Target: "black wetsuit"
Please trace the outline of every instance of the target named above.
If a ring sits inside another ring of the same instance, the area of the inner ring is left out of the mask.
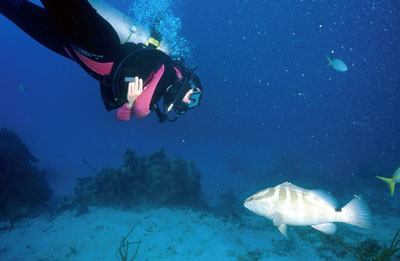
[[[87,0],[40,0],[45,8],[40,7],[25,0],[0,0],[0,12],[33,38],[48,48],[61,55],[77,62],[83,69],[100,82],[101,93],[106,109],[111,110],[122,106],[126,101],[127,86],[121,86],[124,90],[119,92],[125,94],[120,97],[115,97],[108,80],[112,78],[120,61],[129,54],[136,51],[134,61],[132,65],[136,75],[144,80],[149,80],[153,73],[164,64],[165,70],[151,99],[150,110],[165,94],[166,88],[177,81],[177,76],[171,57],[158,50],[131,43],[121,44],[117,34],[111,25],[102,17],[96,11]],[[96,63],[113,65],[107,73],[98,73],[81,59],[87,59]]]

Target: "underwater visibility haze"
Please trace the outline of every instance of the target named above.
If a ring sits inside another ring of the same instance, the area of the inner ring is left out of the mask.
[[[400,213],[399,167],[400,160],[400,5],[397,1],[377,0],[352,1],[306,0],[271,1],[253,0],[212,1],[156,0],[110,0],[105,1],[147,28],[151,28],[157,16],[162,15],[160,30],[174,57],[182,57],[190,68],[199,67],[196,71],[203,85],[203,95],[199,107],[184,114],[175,122],[160,123],[154,112],[145,118],[122,122],[115,120],[115,111],[107,112],[102,102],[98,83],[74,62],[44,47],[3,16],[0,16],[1,44],[0,165],[0,255],[2,260],[175,260],[366,260],[374,258],[400,259],[398,234]]]

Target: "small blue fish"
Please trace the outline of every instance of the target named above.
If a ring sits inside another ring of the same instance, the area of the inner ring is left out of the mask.
[[[19,84],[18,87],[21,92],[25,92],[25,89],[23,85],[21,84]]]
[[[328,66],[332,66],[336,71],[343,72],[347,71],[348,69],[347,65],[341,60],[339,59],[335,59],[331,60],[327,54],[326,56],[329,62]]]
[[[394,173],[392,178],[387,178],[379,176],[375,176],[378,178],[384,181],[389,185],[390,189],[391,196],[393,196],[394,192],[395,185],[396,183],[400,183],[400,166]]]

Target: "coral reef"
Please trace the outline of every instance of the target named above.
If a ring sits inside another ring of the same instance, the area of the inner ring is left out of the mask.
[[[12,224],[20,217],[27,215],[36,207],[42,204],[50,199],[52,192],[46,180],[46,173],[37,169],[35,165],[38,161],[31,153],[26,145],[22,143],[16,133],[3,127],[0,131],[0,219],[7,219]]]
[[[134,150],[127,150],[124,156],[122,166],[117,169],[103,169],[93,177],[79,178],[74,190],[75,194],[75,201],[79,204],[79,213],[85,213],[89,205],[130,207],[136,204],[144,203],[149,203],[163,205],[178,205],[183,204],[198,205],[202,205],[200,181],[201,176],[200,172],[196,170],[194,161],[188,162],[182,159],[176,158],[168,159],[163,150],[163,149],[152,153],[148,156],[137,157]]]

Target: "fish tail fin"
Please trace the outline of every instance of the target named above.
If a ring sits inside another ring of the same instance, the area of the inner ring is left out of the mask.
[[[379,176],[375,176],[378,178],[382,180],[387,183],[390,189],[391,196],[393,196],[395,187],[395,183],[393,179],[394,178],[387,178]]]
[[[351,201],[342,208],[342,219],[341,221],[352,225],[360,227],[369,229],[372,227],[371,220],[371,213],[369,208],[365,201],[360,198],[362,197],[355,196]]]
[[[328,67],[332,65],[332,61],[329,57],[328,55],[324,55],[327,57],[329,64],[328,62]]]

